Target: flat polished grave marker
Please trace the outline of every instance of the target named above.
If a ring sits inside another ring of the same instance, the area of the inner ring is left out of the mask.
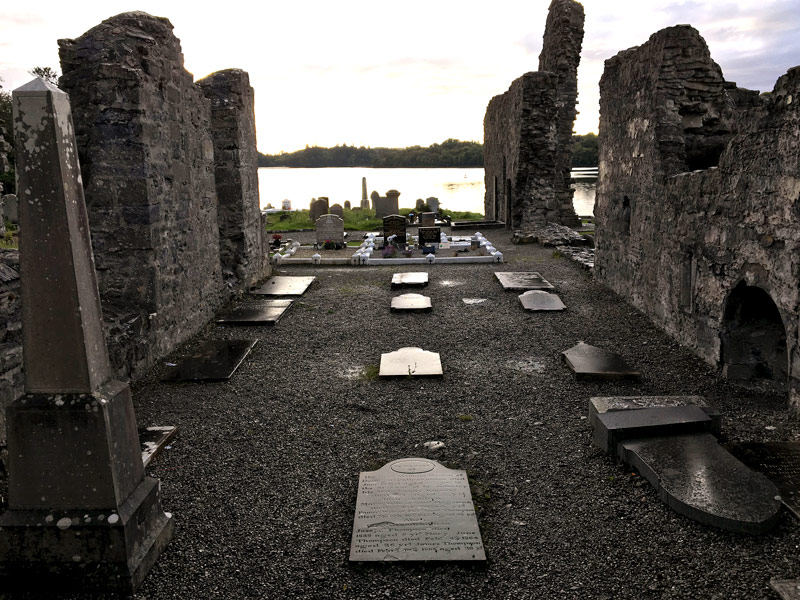
[[[551,311],[562,311],[567,308],[558,295],[539,290],[529,290],[519,296],[519,300],[525,309],[532,312]]]
[[[770,587],[780,596],[781,600],[800,600],[800,579],[795,579],[791,580],[774,578],[770,580]]]
[[[360,473],[349,561],[485,561],[486,557],[465,470],[448,469],[435,461],[418,458],[405,458],[388,463],[378,470]]]
[[[495,272],[495,275],[505,290],[516,290],[520,291],[533,290],[551,290],[555,288],[537,272]]]
[[[407,287],[423,287],[428,285],[428,272],[408,272],[406,273],[397,273],[393,274],[391,285],[392,288]]]
[[[288,310],[293,305],[293,300],[285,299],[277,299],[273,300],[266,300],[257,306],[245,307],[234,309],[220,315],[216,322],[220,324],[240,325],[275,324]]]
[[[212,340],[204,343],[191,355],[182,359],[161,381],[213,381],[226,380],[230,378],[259,340]]]
[[[640,373],[629,366],[622,357],[616,353],[580,342],[575,346],[561,353],[562,357],[578,378],[634,378],[639,377]]]
[[[179,428],[175,426],[153,426],[137,430],[142,451],[142,456],[143,466],[146,468],[150,463],[177,434]]]
[[[727,447],[730,452],[750,468],[763,474],[775,484],[780,493],[783,504],[798,518],[800,518],[800,442],[768,442],[766,443],[746,443],[732,444]]]
[[[432,308],[431,298],[420,294],[408,293],[392,298],[391,304],[391,311],[430,311]]]
[[[311,276],[273,276],[261,286],[252,290],[251,294],[273,296],[302,296],[317,277]]]
[[[404,347],[394,352],[381,354],[379,377],[421,376],[442,376],[443,372],[439,353],[426,351],[416,347]]]

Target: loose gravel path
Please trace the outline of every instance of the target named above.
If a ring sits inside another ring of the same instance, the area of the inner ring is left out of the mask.
[[[390,313],[391,273],[420,267],[280,268],[278,274],[317,276],[317,281],[276,326],[267,328],[210,326],[133,387],[139,425],[180,425],[179,437],[149,467],[150,474],[161,479],[164,507],[176,516],[176,535],[137,594],[140,600],[213,598],[330,599],[726,598],[777,598],[768,586],[769,578],[799,576],[800,526],[786,513],[774,530],[761,538],[729,533],[698,524],[671,511],[643,479],[591,447],[587,399],[597,395],[700,394],[722,409],[725,441],[792,440],[800,438],[800,424],[788,419],[784,395],[736,387],[717,379],[715,372],[659,331],[647,318],[597,283],[576,264],[537,245],[512,246],[506,232],[486,232],[507,257],[503,265],[433,265],[428,268],[433,311],[425,314]],[[348,556],[359,471],[373,470],[396,458],[428,457],[468,473],[488,559],[486,566],[452,564],[349,564]],[[165,364],[203,340],[246,338],[261,340],[230,383],[159,384]],[[580,340],[616,351],[644,374],[639,382],[578,382],[560,360],[560,353]],[[441,354],[445,377],[436,380],[364,378],[364,368],[377,367],[381,353],[415,345]],[[535,314],[524,312],[515,293],[502,290],[494,271],[537,271],[554,284],[568,309],[565,313]],[[428,452],[423,442],[443,441],[444,449]],[[466,305],[461,298],[486,298],[482,304]]]

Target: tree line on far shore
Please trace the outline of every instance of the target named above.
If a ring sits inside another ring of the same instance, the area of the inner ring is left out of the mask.
[[[449,139],[440,144],[434,144],[427,147],[415,146],[404,148],[373,148],[342,145],[331,148],[312,146],[295,152],[272,155],[258,154],[258,167],[296,167],[300,168],[333,167],[410,168],[424,167],[431,168],[483,167],[483,145],[475,141],[466,142],[454,139]],[[584,135],[573,135],[572,167],[593,167],[598,165],[598,151],[597,136],[592,133]]]

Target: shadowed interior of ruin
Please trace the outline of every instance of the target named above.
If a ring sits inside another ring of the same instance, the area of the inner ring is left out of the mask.
[[[768,379],[786,383],[788,374],[786,331],[777,306],[767,292],[756,286],[748,286],[742,281],[732,291],[725,306],[723,328],[721,333],[723,374],[726,378],[738,380]]]

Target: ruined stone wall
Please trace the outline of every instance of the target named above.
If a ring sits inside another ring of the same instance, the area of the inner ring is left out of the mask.
[[[211,113],[209,103],[184,67],[181,49],[168,20],[133,11],[112,17],[75,40],[59,40],[62,70],[61,87],[70,94],[111,360],[121,376],[135,374],[188,338],[210,319],[223,300],[214,170],[214,148],[211,136]]]
[[[657,32],[643,45],[620,53],[608,61],[601,82],[600,168],[595,215],[597,220],[595,273],[598,278],[651,317],[657,324],[712,365],[721,365],[726,303],[740,282],[765,290],[777,307],[786,333],[787,362],[793,407],[800,408],[800,358],[798,337],[800,304],[800,105],[792,100],[800,95],[800,71],[796,67],[780,79],[768,99],[725,81],[699,33],[689,26],[677,26]]]
[[[249,75],[242,70],[232,69],[215,73],[197,82],[211,105],[211,131],[214,143],[215,182],[218,200],[217,215],[219,226],[221,266],[224,280],[234,289],[245,289],[257,282],[269,273],[269,263],[265,259],[258,184],[254,92],[249,82]]]
[[[514,81],[506,93],[491,99],[484,120],[485,217],[504,221],[512,228],[543,225],[551,221],[574,227],[578,222],[572,203],[573,191],[570,185],[570,171],[572,148],[571,136],[576,113],[577,73],[583,37],[584,8],[573,0],[553,0],[550,6],[538,72],[531,72]]]

